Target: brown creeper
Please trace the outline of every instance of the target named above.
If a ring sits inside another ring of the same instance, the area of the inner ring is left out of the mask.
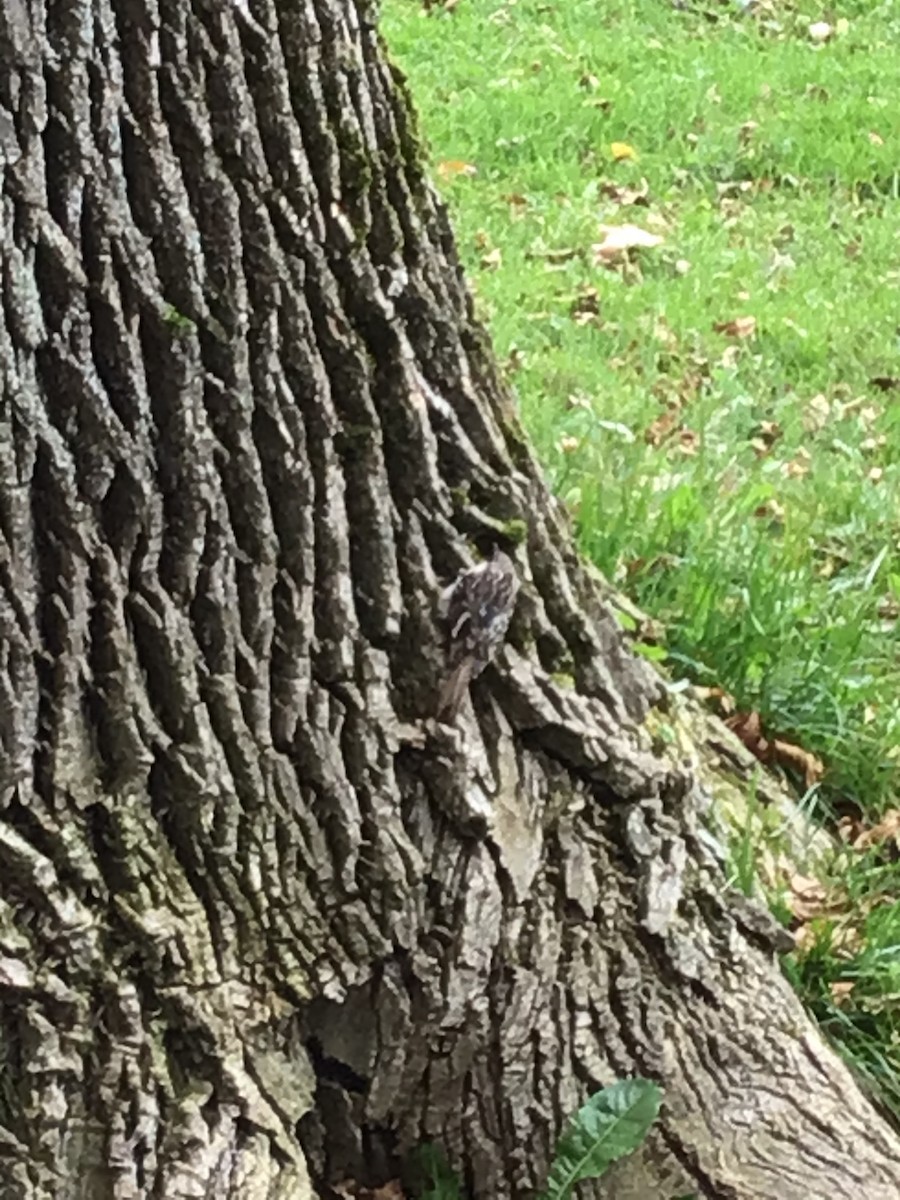
[[[471,681],[478,676],[503,643],[514,611],[519,584],[513,563],[505,553],[495,548],[492,558],[460,573],[442,597],[449,635],[449,674],[443,685],[438,706],[438,718],[452,722],[458,713]]]

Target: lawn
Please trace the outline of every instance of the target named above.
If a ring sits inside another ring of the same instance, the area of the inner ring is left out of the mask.
[[[570,508],[583,550],[666,630],[660,644],[647,647],[676,673],[731,697],[738,712],[757,714],[764,729],[823,761],[806,798],[847,842],[829,866],[819,913],[808,903],[799,949],[786,964],[806,1001],[888,1106],[900,1117],[900,870],[896,864],[900,798],[900,183],[900,3],[848,3],[841,7],[627,0],[599,5],[582,0],[467,0],[426,11],[412,0],[387,0],[382,27],[392,57],[408,75],[437,184],[450,207],[469,278],[552,484]]]

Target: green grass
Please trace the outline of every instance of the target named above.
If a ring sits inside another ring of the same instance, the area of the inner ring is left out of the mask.
[[[762,6],[748,12],[724,1],[680,12],[664,0],[619,0],[599,7],[588,0],[460,0],[456,8],[426,12],[412,0],[388,0],[382,26],[392,55],[408,73],[439,184],[448,201],[470,280],[551,481],[572,511],[581,545],[600,567],[666,627],[669,665],[700,682],[724,687],[744,710],[759,710],[768,729],[818,754],[826,764],[820,802],[871,821],[900,802],[900,112],[896,67],[900,1],[845,3],[840,30],[825,45],[813,42],[808,25],[839,16],[818,4]],[[894,987],[900,965],[900,908],[882,899],[855,956],[809,953],[791,968],[806,998],[900,1114],[900,1053],[889,1002],[873,1013],[870,992]],[[664,239],[613,270],[595,261],[601,224],[634,223]],[[900,872],[848,857],[854,888],[898,896]],[[855,990],[835,1004],[818,965],[822,956]],[[739,339],[714,325],[752,316],[756,333]],[[611,145],[633,146],[638,158],[615,161]],[[621,189],[646,193],[637,205]]]

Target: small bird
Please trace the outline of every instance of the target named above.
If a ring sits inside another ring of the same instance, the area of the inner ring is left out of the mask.
[[[512,559],[496,547],[491,558],[462,572],[442,596],[448,631],[450,672],[442,687],[437,712],[438,719],[452,722],[456,718],[471,681],[479,675],[503,643],[515,608],[519,582]]]

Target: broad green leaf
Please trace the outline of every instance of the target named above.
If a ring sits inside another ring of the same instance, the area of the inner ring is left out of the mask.
[[[616,1160],[634,1151],[643,1141],[658,1113],[661,1101],[661,1090],[651,1081],[638,1078],[618,1082],[595,1094],[575,1113],[559,1140],[542,1200],[568,1200],[576,1183],[586,1179],[597,1178]]]

